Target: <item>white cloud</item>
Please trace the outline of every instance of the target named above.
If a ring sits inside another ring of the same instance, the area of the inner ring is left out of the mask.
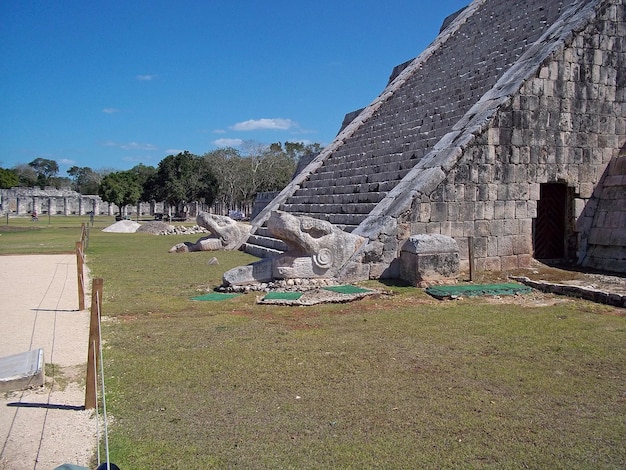
[[[218,139],[213,142],[217,147],[235,147],[239,146],[243,144],[243,140],[242,139],[230,138],[224,138],[222,139]]]
[[[133,164],[149,164],[152,160],[152,156],[142,155],[140,156],[128,156],[123,158],[122,160]]]
[[[184,150],[180,149],[168,149],[164,152],[166,156],[173,155],[177,155],[184,152]]]
[[[225,134],[226,132],[225,130],[221,129],[216,129],[212,131],[213,133],[218,134]]]
[[[154,80],[157,76],[158,75],[152,74],[141,74],[136,76],[136,79],[140,81],[150,81]]]
[[[104,113],[108,114],[112,114],[120,112],[120,110],[116,108],[105,108],[101,111]]]
[[[269,130],[287,130],[298,126],[295,122],[290,119],[275,118],[271,119],[264,118],[256,120],[250,120],[234,124],[231,129],[238,131]]]
[[[135,142],[120,143],[113,141],[106,141],[101,145],[109,147],[117,147],[126,150],[150,150],[148,151],[158,150],[158,147],[152,144],[147,144]]]
[[[121,144],[120,147],[121,148],[125,150],[158,150],[158,149],[155,145],[149,144],[145,144],[134,142],[130,142],[125,144]]]

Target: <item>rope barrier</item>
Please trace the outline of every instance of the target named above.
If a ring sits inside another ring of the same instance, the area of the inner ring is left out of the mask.
[[[98,322],[99,326],[98,331],[99,334],[100,376],[102,395],[101,402],[102,400],[103,421],[105,444],[105,450],[107,466],[107,470],[110,470],[109,448],[108,435],[108,423],[106,403],[105,384],[104,376],[103,353],[101,330],[101,314],[100,303],[98,299],[97,306],[98,304]]]

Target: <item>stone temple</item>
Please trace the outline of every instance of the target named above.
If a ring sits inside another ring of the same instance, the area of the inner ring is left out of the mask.
[[[365,240],[337,274],[346,279],[399,278],[400,254],[409,237],[424,234],[444,235],[457,241],[461,268],[468,268],[470,242],[476,269],[498,271],[530,266],[532,258],[570,261],[589,268],[626,273],[626,11],[623,0],[475,0],[462,10],[447,18],[438,37],[416,58],[395,68],[385,89],[364,109],[348,114],[336,139],[308,164],[278,196],[253,219],[251,235],[240,241],[241,249],[263,258],[278,256],[288,248],[284,242],[271,235],[266,224],[275,210],[324,221]]]

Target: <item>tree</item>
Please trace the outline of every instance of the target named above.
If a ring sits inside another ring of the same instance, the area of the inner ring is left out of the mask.
[[[99,195],[105,201],[117,205],[119,209],[120,218],[123,214],[123,208],[128,205],[136,205],[140,199],[142,192],[142,187],[138,181],[137,175],[131,171],[121,171],[108,174],[103,178],[98,191]]]
[[[228,147],[206,153],[203,157],[213,174],[219,182],[218,194],[216,196],[225,208],[230,209],[235,209],[238,202],[238,196],[240,189],[244,184],[247,170],[244,166],[243,160],[238,150]]]
[[[7,189],[18,186],[19,182],[19,177],[15,170],[0,168],[0,189]]]
[[[256,193],[263,191],[276,191],[281,190],[287,185],[294,175],[298,160],[302,157],[319,153],[321,146],[317,144],[309,144],[285,142],[284,147],[280,142],[267,145],[251,141],[247,141],[244,146],[245,157],[241,155],[237,150],[230,148],[219,149],[205,154],[203,158],[208,161],[212,171],[221,183],[218,198],[227,209],[233,209],[252,204]]]
[[[30,166],[25,164],[16,165],[13,169],[16,173],[19,181],[19,186],[26,187],[31,187],[37,185],[37,174],[35,170]]]
[[[185,151],[185,152],[165,157],[159,164],[155,175],[146,182],[147,190],[144,194],[152,199],[165,201],[179,211],[183,205],[193,201],[200,202],[211,205],[218,191],[218,182],[206,161],[202,158]]]
[[[81,194],[97,194],[102,179],[102,175],[94,171],[88,167],[82,167],[72,166],[67,172],[72,179],[71,188]]]
[[[49,184],[50,180],[58,174],[59,168],[57,162],[53,160],[41,158],[37,158],[28,164],[34,170],[37,175],[37,183],[42,189]]]
[[[58,177],[52,177],[45,182],[45,186],[50,186],[58,189],[63,188],[70,188],[72,184],[72,180],[68,177],[62,177],[56,176]]]
[[[137,176],[137,180],[142,187],[142,194],[140,198],[141,201],[146,202],[153,200],[152,196],[153,192],[150,188],[150,181],[154,178],[156,174],[156,170],[154,167],[141,164],[134,166],[130,171],[132,172]]]

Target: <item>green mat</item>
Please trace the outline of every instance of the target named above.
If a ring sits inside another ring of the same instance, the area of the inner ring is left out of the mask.
[[[302,296],[302,292],[268,292],[262,300],[298,300]]]
[[[241,294],[231,293],[222,293],[214,292],[194,297],[190,300],[201,301],[218,301],[230,299],[238,296]]]
[[[370,292],[370,290],[350,285],[339,285],[341,286],[336,286],[324,287],[324,289],[330,291],[343,294],[354,294],[361,293]]]
[[[436,298],[446,298],[467,296],[500,295],[512,295],[528,293],[532,291],[530,287],[519,284],[511,283],[503,284],[464,285],[436,286],[426,288],[426,292]]]

